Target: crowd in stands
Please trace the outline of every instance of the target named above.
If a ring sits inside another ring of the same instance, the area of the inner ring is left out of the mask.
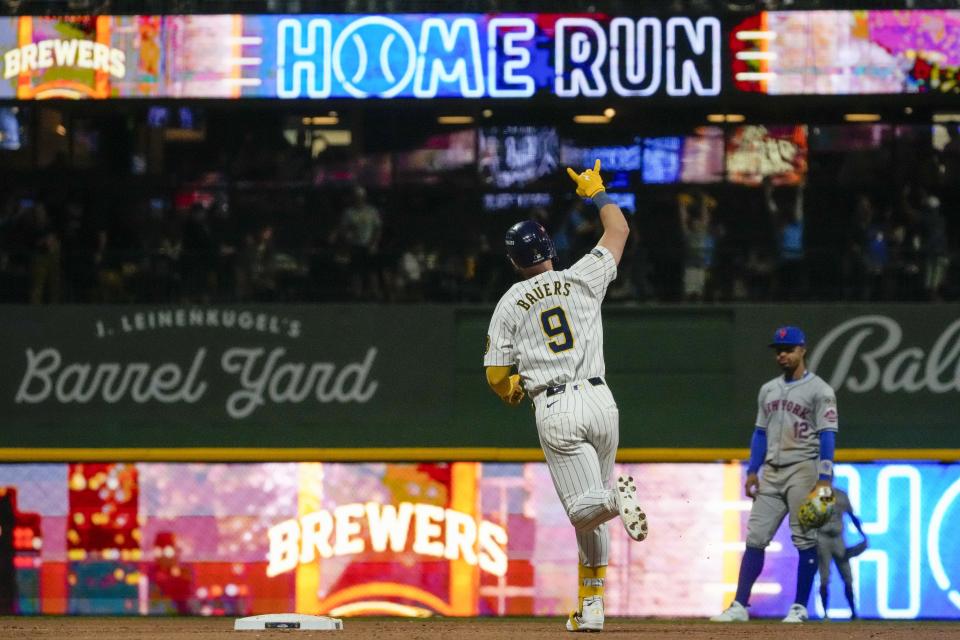
[[[575,198],[557,198],[558,206],[494,215],[471,209],[473,194],[446,193],[432,200],[388,191],[373,193],[358,185],[296,195],[259,194],[260,203],[247,210],[240,203],[252,200],[193,185],[169,198],[116,199],[112,205],[44,190],[8,192],[0,205],[0,300],[9,303],[419,302],[490,303],[515,279],[503,250],[502,233],[525,214],[543,223],[556,240],[559,266],[569,265],[595,245],[601,230],[595,209]],[[628,215],[633,231],[609,300],[625,303],[698,303],[790,301],[935,301],[960,299],[957,252],[958,210],[946,207],[937,193],[912,185],[900,186],[894,198],[866,192],[813,196],[811,184],[779,186],[768,181],[761,188],[730,190],[678,186],[638,197],[637,211]]]
[[[502,246],[506,228],[527,216],[540,221],[554,237],[561,269],[592,249],[601,233],[596,207],[577,198],[562,166],[553,166],[534,182],[502,192],[478,179],[477,165],[408,176],[377,160],[382,151],[334,145],[323,129],[303,127],[283,114],[227,110],[208,113],[203,142],[165,142],[141,148],[137,140],[157,140],[158,131],[140,123],[132,135],[111,113],[101,114],[90,136],[68,122],[74,152],[48,153],[25,145],[19,156],[0,156],[0,301],[7,303],[97,303],[192,304],[245,302],[493,303],[516,278]],[[728,179],[708,184],[648,184],[635,176],[611,190],[633,194],[628,246],[607,300],[627,304],[805,301],[960,301],[960,131],[943,130],[949,140],[931,144],[929,124],[898,130],[888,126],[880,147],[811,150],[803,171],[747,185]],[[369,118],[362,123],[366,140],[387,149],[419,149],[424,134],[410,131],[394,118]],[[490,195],[539,195],[539,206],[507,209],[487,205]],[[88,138],[98,141],[89,154],[76,155]],[[856,140],[864,132],[843,130]]]

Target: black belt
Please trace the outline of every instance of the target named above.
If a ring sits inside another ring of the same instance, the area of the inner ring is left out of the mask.
[[[818,456],[814,456],[814,457],[794,462],[782,464],[775,464],[768,462],[764,462],[764,465],[769,466],[776,470],[780,470],[794,465],[812,461],[818,459]]]
[[[567,384],[562,384],[546,388],[546,396],[548,397],[562,393],[565,391]],[[600,386],[605,384],[604,380],[600,377],[592,377],[587,380],[592,386]]]

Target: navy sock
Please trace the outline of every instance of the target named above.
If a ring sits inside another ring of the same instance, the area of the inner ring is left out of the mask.
[[[828,606],[829,596],[828,587],[825,585],[821,585],[820,592],[820,596],[824,612],[828,611]]]
[[[795,603],[800,604],[806,607],[808,602],[813,583],[814,577],[818,569],[818,556],[816,546],[808,549],[799,550],[797,578],[797,586]]]
[[[735,600],[744,606],[748,606],[751,591],[754,583],[761,573],[764,563],[764,549],[747,546],[743,555],[739,575],[737,592]]]

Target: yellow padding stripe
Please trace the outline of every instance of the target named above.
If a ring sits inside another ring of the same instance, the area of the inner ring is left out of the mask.
[[[451,447],[379,448],[210,448],[0,448],[0,462],[118,462],[122,461],[143,462],[159,461],[172,462],[266,462],[289,461],[351,462],[430,461],[443,462],[466,461],[493,462],[542,462],[544,458],[540,448]],[[748,448],[623,448],[618,451],[617,462],[707,462],[748,459]],[[876,460],[960,461],[960,449],[892,449],[838,449],[836,457],[838,462],[863,462]]]

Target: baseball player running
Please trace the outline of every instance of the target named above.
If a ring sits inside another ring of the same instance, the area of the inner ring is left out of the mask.
[[[615,279],[628,233],[628,224],[620,208],[606,195],[598,159],[594,167],[579,174],[567,169],[581,197],[591,198],[599,210],[603,233],[596,247],[567,270],[555,271],[552,265],[556,255],[551,239],[540,224],[529,220],[515,224],[506,233],[506,251],[522,280],[511,287],[499,301],[490,322],[484,359],[488,384],[506,403],[516,406],[527,392],[533,401],[539,439],[557,492],[576,533],[579,552],[578,609],[570,614],[566,624],[567,631],[601,631],[604,623],[603,593],[609,546],[607,521],[619,515],[630,538],[641,542],[647,535],[647,518],[636,501],[634,477],[620,475],[614,491],[609,485],[619,439],[619,411],[605,379],[601,303],[611,282]]]
[[[852,575],[849,560],[865,550],[867,546],[867,537],[862,528],[861,522],[853,512],[848,496],[843,490],[834,488],[835,503],[834,511],[828,522],[819,529],[818,544],[820,587],[820,595],[825,617],[828,610],[830,569],[832,562],[836,564],[844,584],[844,591],[851,613],[851,620],[858,617],[854,599]],[[843,534],[843,513],[849,514],[851,520],[862,538],[861,542],[849,548],[846,547]]]
[[[735,600],[725,611],[710,619],[719,622],[736,622],[749,620],[747,608],[753,584],[763,569],[764,551],[788,512],[792,539],[799,553],[795,602],[782,622],[799,623],[808,620],[807,604],[817,568],[817,530],[803,528],[798,521],[798,509],[815,487],[831,487],[838,416],[834,391],[826,382],[805,368],[805,334],[797,327],[786,326],[776,329],[771,347],[775,350],[777,363],[783,374],[762,385],[758,398],[758,410],[744,492],[754,500],[749,518],[745,553],[742,558]]]

